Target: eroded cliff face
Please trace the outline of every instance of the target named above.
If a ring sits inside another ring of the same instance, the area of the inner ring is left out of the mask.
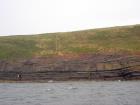
[[[33,80],[56,79],[60,80],[59,79],[63,80],[73,78],[83,79],[82,78],[86,79],[105,78],[109,76],[114,76],[115,78],[119,78],[119,76],[124,75],[126,75],[122,73],[128,73],[128,71],[140,71],[140,56],[136,56],[112,55],[103,55],[99,54],[89,55],[83,55],[85,54],[78,56],[60,56],[44,57],[40,57],[29,59],[11,61],[1,60],[0,63],[0,78],[3,79],[10,79],[15,80],[20,79],[19,76],[22,75],[22,80]],[[110,72],[106,72],[106,71],[110,70]],[[124,69],[125,71],[125,72],[123,71]],[[98,74],[96,73],[97,71],[98,73]]]
[[[97,69],[98,70],[107,70],[116,69],[118,68],[130,66],[137,65],[139,64],[140,56],[132,56],[114,55],[86,55],[82,54],[84,55],[76,56],[71,58],[71,57],[58,56],[48,57],[41,57],[29,59],[19,60],[13,61],[1,60],[0,63],[0,71],[13,71],[28,72],[45,71],[93,71]]]

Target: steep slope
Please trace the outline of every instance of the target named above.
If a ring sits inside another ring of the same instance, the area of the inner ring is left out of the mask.
[[[140,78],[140,25],[132,25],[134,26],[113,27],[109,28],[95,29],[79,31],[71,32],[55,33],[51,33],[35,35],[23,36],[25,35],[19,36],[6,36],[0,37],[0,80],[46,80],[50,79],[57,80],[82,79],[112,79],[110,80],[117,79],[136,79]]]
[[[59,55],[63,56],[68,54],[72,55],[76,54],[93,54],[97,53],[104,54],[140,54],[140,25],[134,25],[132,26],[115,27],[109,28],[95,29],[80,31],[71,32],[55,33],[50,33],[37,35],[21,36],[6,36],[0,37],[0,59],[9,59],[26,58],[39,57],[44,56]]]

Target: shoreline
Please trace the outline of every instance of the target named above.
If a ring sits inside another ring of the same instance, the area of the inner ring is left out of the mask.
[[[71,80],[20,80],[22,81],[16,80],[0,80],[0,84],[3,83],[57,83],[70,82],[104,82],[102,81],[107,82],[112,81],[116,82],[115,81],[122,82],[126,81],[124,82],[131,81],[140,81],[140,78],[137,79],[126,79],[128,80],[120,79],[111,79],[105,80],[101,79],[93,80],[84,79],[74,80],[75,79]]]

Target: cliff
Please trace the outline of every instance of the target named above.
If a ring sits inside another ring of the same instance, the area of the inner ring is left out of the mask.
[[[0,37],[0,79],[4,80],[8,79],[9,80],[13,79],[14,80],[18,80],[22,74],[22,80],[57,79],[72,79],[76,78],[91,79],[119,78],[130,77],[135,77],[135,76],[139,77],[140,65],[140,25],[132,25],[134,26],[113,27],[109,28],[95,29],[81,31],[58,33],[51,33],[35,35],[23,36],[25,35],[17,36],[6,36]]]

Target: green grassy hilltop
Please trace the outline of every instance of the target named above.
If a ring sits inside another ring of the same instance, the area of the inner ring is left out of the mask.
[[[104,53],[102,54],[111,53],[125,53],[136,54],[140,54],[140,25],[134,25],[130,26],[114,27],[108,28],[94,29],[79,31],[72,32],[52,33],[33,35],[23,36],[25,35],[17,36],[1,36],[0,39],[0,59],[10,59],[25,58],[29,58],[37,56],[49,56],[59,54],[57,55],[70,54],[87,54]]]

